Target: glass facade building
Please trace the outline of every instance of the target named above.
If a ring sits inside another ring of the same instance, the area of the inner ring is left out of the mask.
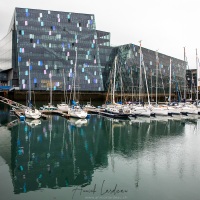
[[[21,8],[16,8],[9,29],[7,36],[0,41],[0,70],[7,73],[8,85],[15,86],[19,86],[19,90],[28,90],[29,86],[29,72],[31,79],[31,86],[32,90],[49,90],[50,86],[50,80],[49,75],[52,74],[52,84],[53,90],[64,90],[64,77],[66,82],[66,89],[70,91],[74,88],[80,91],[88,91],[103,92],[109,90],[110,82],[113,76],[113,70],[115,57],[117,57],[116,90],[118,91],[123,90],[123,92],[138,94],[139,86],[139,73],[140,57],[139,46],[131,44],[114,47],[110,47],[110,33],[104,31],[96,30],[96,23],[94,14],[85,14],[44,10]],[[170,59],[172,59],[172,91],[182,91],[184,87],[186,62],[158,53],[158,58],[156,62],[156,52],[148,49],[142,48],[144,65],[142,69],[142,86],[144,94],[146,90],[144,71],[145,69],[149,91],[155,94],[156,71],[158,80],[158,93],[166,94],[169,89],[169,67]],[[155,69],[158,62],[158,70]]]
[[[5,45],[4,53],[2,55],[0,69],[8,69],[17,68],[18,80],[19,88],[22,90],[27,90],[29,81],[29,70],[30,68],[31,84],[31,88],[34,90],[48,90],[50,86],[49,74],[52,73],[52,84],[54,90],[63,90],[63,80],[65,75],[67,89],[70,90],[75,87],[83,91],[104,91],[102,73],[102,68],[100,60],[99,49],[110,45],[110,38],[109,33],[104,34],[104,32],[96,30],[96,22],[93,14],[83,14],[32,9],[16,8],[10,28],[10,32],[7,39],[2,39],[2,47],[9,40],[9,46]],[[11,65],[11,61],[16,57],[15,63]],[[16,50],[11,54],[14,46]],[[101,44],[98,46],[98,40]]]
[[[149,93],[151,100],[155,99],[156,87],[157,89],[157,93],[161,94],[167,98],[169,95],[170,66],[170,58],[171,60],[171,83],[172,93],[179,98],[183,98],[183,94],[185,85],[186,62],[148,49],[142,47],[141,60],[140,57],[140,46],[131,44],[114,47],[110,55],[110,59],[107,63],[106,68],[103,75],[104,79],[104,86],[105,90],[109,90],[112,83],[113,78],[114,74],[113,70],[115,65],[116,64],[115,83],[115,90],[124,93],[133,94],[135,98],[134,100],[138,100],[139,88],[140,85],[141,93],[146,94],[148,86]],[[140,59],[141,61],[141,75],[140,72]],[[140,76],[142,81],[140,83]],[[115,62],[115,57],[116,59],[116,63]]]

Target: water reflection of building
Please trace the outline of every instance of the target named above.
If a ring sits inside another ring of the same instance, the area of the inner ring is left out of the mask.
[[[145,173],[151,173],[155,177],[160,169],[159,163],[161,158],[158,151],[163,148],[167,150],[160,153],[165,154],[166,158],[166,168],[173,164],[173,154],[169,151],[167,151],[171,148],[169,140],[170,141],[176,140],[179,136],[184,134],[184,130],[185,124],[183,121],[169,120],[160,120],[151,121],[150,123],[141,121],[141,122],[136,121],[132,123],[128,122],[123,122],[116,124],[112,119],[106,122],[111,125],[110,128],[110,143],[109,147],[111,154],[110,156],[111,158],[112,171],[115,172],[115,159],[118,160],[120,155],[125,158],[131,163],[131,171],[133,174],[134,184],[136,188],[140,186],[140,182],[144,178],[144,170],[148,170]],[[150,169],[144,165],[151,165]],[[144,160],[148,162],[144,164]]]
[[[86,186],[92,182],[94,171],[98,169],[108,168],[110,162],[113,173],[119,173],[115,168],[115,163],[122,157],[131,162],[133,167],[131,170],[135,183],[135,187],[139,187],[143,175],[142,170],[144,170],[144,162],[150,166],[150,170],[153,176],[158,176],[160,160],[164,158],[164,164],[169,171],[172,165],[180,163],[180,169],[184,163],[181,159],[177,159],[175,164],[174,162],[171,143],[176,144],[174,142],[184,134],[185,123],[182,121],[171,120],[163,121],[151,121],[151,123],[145,123],[135,122],[129,125],[129,121],[117,121],[100,116],[93,115],[88,121],[87,125],[79,126],[59,116],[54,116],[48,120],[42,121],[42,123],[33,128],[24,123],[22,123],[12,128],[12,164],[14,191],[17,193],[32,191],[42,188],[58,188],[79,185]],[[147,159],[144,161],[145,155]]]
[[[22,123],[12,129],[12,161],[15,193],[25,192],[47,187],[52,188],[64,187],[76,185],[88,185],[92,180],[92,175],[96,167],[103,167],[107,166],[106,147],[102,142],[107,141],[103,137],[103,131],[97,127],[101,126],[101,122],[95,123],[96,119],[90,119],[89,127],[85,126],[78,127],[69,121],[58,116],[54,116],[46,121],[42,121],[42,123],[33,128],[25,123]],[[103,150],[98,147],[101,146]]]

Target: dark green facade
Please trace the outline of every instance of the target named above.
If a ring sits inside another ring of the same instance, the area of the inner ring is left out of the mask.
[[[21,8],[16,8],[10,25],[9,32],[6,37],[1,40],[0,45],[0,69],[7,73],[7,83],[11,86],[19,86],[20,90],[29,90],[29,69],[30,67],[31,89],[41,91],[49,90],[50,86],[50,81],[49,74],[52,73],[52,86],[55,91],[64,91],[64,77],[66,82],[66,90],[71,91],[74,87],[78,91],[85,91],[104,92],[109,90],[113,76],[114,60],[117,56],[116,86],[116,91],[126,93],[133,93],[136,97],[139,91],[140,57],[139,45],[130,44],[114,47],[110,46],[110,32],[96,30],[96,23],[94,14],[86,14]],[[172,59],[172,93],[179,93],[180,98],[183,93],[185,82],[186,63],[184,61],[164,55],[158,52],[157,64],[158,68],[157,73],[156,72],[156,52],[142,47],[144,65],[142,67],[142,78],[141,91],[146,94],[146,78],[149,91],[150,94],[155,94],[156,83],[156,74],[158,79],[158,93],[167,96],[169,89],[169,71],[170,59]],[[144,73],[146,69],[146,77],[145,79]]]
[[[163,96],[168,97],[169,93],[170,65],[170,58],[171,60],[171,81],[172,93],[178,97],[183,98],[184,87],[185,83],[186,62],[142,47],[141,61],[141,75],[142,79],[141,88],[141,93],[146,94],[147,90],[146,86],[148,86],[149,94],[151,98],[155,100],[156,87],[156,76],[157,78],[157,90],[158,94],[162,94]],[[115,90],[119,92],[126,93],[133,94],[134,100],[138,100],[139,87],[140,67],[140,46],[132,44],[128,44],[113,48],[112,52],[110,55],[110,59],[106,66],[106,69],[104,73],[104,84],[105,90],[109,90],[112,83],[114,74],[113,71],[115,63],[114,60],[116,56],[116,69]],[[156,53],[159,55],[156,57]]]

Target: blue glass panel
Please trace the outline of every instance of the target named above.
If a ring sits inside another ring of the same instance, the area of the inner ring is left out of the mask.
[[[34,78],[34,83],[37,83],[37,78]]]
[[[41,66],[43,65],[43,61],[38,61],[38,65]]]

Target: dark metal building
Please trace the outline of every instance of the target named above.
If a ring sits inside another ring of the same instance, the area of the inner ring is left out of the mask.
[[[107,64],[106,69],[104,73],[104,86],[106,90],[109,90],[110,82],[111,78],[107,78],[113,74],[109,72],[113,69],[115,56],[117,57],[116,86],[115,85],[116,91],[120,91],[128,93],[133,93],[134,99],[138,101],[139,86],[142,93],[145,94],[147,93],[147,86],[148,88],[150,97],[153,102],[155,100],[156,86],[158,94],[162,94],[167,100],[169,96],[170,64],[170,58],[171,60],[171,82],[172,94],[180,99],[184,97],[185,80],[186,66],[186,62],[163,54],[161,53],[144,48],[141,48],[142,52],[140,59],[140,46],[132,44],[128,44],[113,48],[110,59]],[[141,79],[142,77],[141,85],[139,80],[140,74],[140,61],[141,59]]]
[[[52,86],[54,90],[63,91],[64,87],[64,76],[66,81],[66,87],[69,91],[75,88],[80,91],[90,91],[103,92],[109,90],[110,82],[113,76],[114,60],[117,56],[116,91],[121,91],[132,94],[136,97],[138,95],[139,87],[142,88],[143,93],[146,93],[147,85],[152,99],[154,98],[156,77],[158,81],[157,87],[158,93],[167,97],[169,89],[169,71],[170,59],[172,59],[172,92],[178,94],[179,98],[182,98],[185,81],[185,76],[186,64],[184,61],[158,53],[156,58],[156,52],[142,47],[143,58],[142,77],[142,84],[139,83],[139,75],[140,57],[139,46],[131,44],[114,47],[110,46],[110,32],[96,30],[95,16],[92,14],[82,14],[78,13],[41,10],[22,8],[16,8],[9,29],[7,36],[0,41],[0,69],[7,73],[7,84],[14,87],[19,87],[20,90],[28,90],[29,86],[29,70],[30,68],[31,86],[32,90],[49,90],[50,86],[50,81],[49,74],[52,73]]]
[[[10,70],[11,76],[8,80],[8,84],[15,86],[19,85],[20,90],[27,90],[29,86],[28,85],[29,69],[30,67],[31,83],[31,88],[34,90],[47,90],[50,86],[49,75],[51,71],[54,90],[63,90],[63,76],[65,76],[68,90],[72,89],[74,75],[76,76],[75,87],[83,91],[85,90],[94,91],[104,91],[103,85],[102,70],[103,66],[101,65],[99,51],[104,51],[104,45],[109,51],[110,41],[110,34],[106,32],[96,30],[96,24],[94,14],[82,14],[76,13],[41,10],[18,8],[16,7],[9,31],[8,35],[1,41],[0,66],[1,70]],[[101,55],[101,60],[105,63],[104,55],[105,53]]]

